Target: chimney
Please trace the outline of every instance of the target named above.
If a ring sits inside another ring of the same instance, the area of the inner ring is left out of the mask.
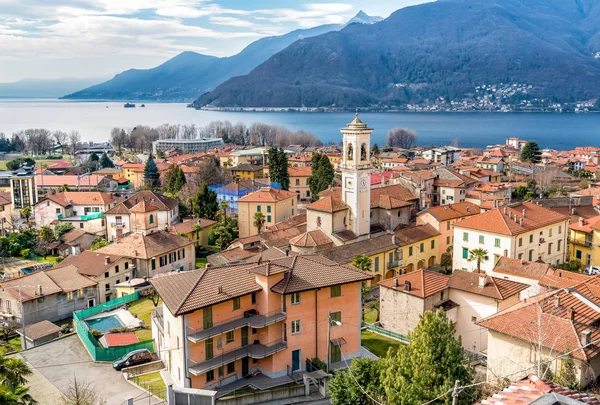
[[[394,287],[397,288],[398,286],[398,279],[396,278],[394,278]]]
[[[394,244],[395,246],[396,242],[396,237],[394,233],[392,236],[392,244]]]
[[[470,212],[470,208],[468,205],[466,208],[466,212],[469,213]]]
[[[526,217],[526,209],[523,209],[522,212],[522,216],[523,218]]]
[[[522,217],[519,221],[520,226],[523,227],[523,219]]]
[[[505,216],[507,213],[507,207],[504,207],[503,212]]]
[[[289,256],[289,248],[286,248],[285,251],[286,257]]]
[[[408,291],[407,292],[411,291],[411,282],[409,281],[405,281],[404,290],[404,291]]]
[[[590,344],[591,342],[591,331],[589,330],[585,330],[580,333],[580,342],[582,346],[586,346]]]
[[[512,219],[513,217],[512,212],[513,211],[509,212],[509,219]]]
[[[576,213],[576,208],[572,208],[571,211],[571,215],[575,215]]]
[[[584,224],[584,219],[581,217],[579,217],[579,225],[581,228]]]
[[[514,222],[516,223],[520,222],[518,220],[518,216],[516,213],[514,216]]]
[[[223,292],[223,288],[222,286],[218,286],[218,294],[222,294]]]
[[[481,274],[479,275],[478,286],[480,288],[484,288],[486,284],[486,276],[485,274]]]
[[[105,258],[105,265],[111,264],[110,263],[110,258],[111,257],[107,256]]]
[[[44,295],[43,294],[43,290],[42,285],[38,285],[37,288],[39,297],[40,296]]]
[[[554,303],[556,308],[560,307],[560,297],[555,297]]]
[[[568,312],[568,316],[571,322],[574,322],[575,318],[575,311],[573,307],[570,307],[567,312]]]

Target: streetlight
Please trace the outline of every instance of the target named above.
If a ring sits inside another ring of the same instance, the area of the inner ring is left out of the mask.
[[[331,333],[331,329],[332,323],[337,326],[341,326],[343,324],[339,321],[333,320],[331,318],[331,312],[328,312],[328,345],[327,366],[327,371],[329,374],[331,361],[330,362],[331,352],[331,336],[330,338]]]

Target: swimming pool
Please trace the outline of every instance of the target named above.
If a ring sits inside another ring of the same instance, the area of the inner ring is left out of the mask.
[[[86,321],[90,329],[94,329],[104,333],[112,329],[116,328],[120,328],[124,326],[124,325],[117,316],[112,315],[105,317]]]

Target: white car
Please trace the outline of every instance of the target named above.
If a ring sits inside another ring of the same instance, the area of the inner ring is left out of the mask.
[[[595,275],[600,274],[600,266],[591,266],[585,269],[585,273],[591,275]]]

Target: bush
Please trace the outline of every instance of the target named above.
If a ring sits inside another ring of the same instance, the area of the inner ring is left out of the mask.
[[[26,258],[30,257],[31,253],[31,249],[22,249],[20,252],[20,256]]]
[[[93,329],[91,331],[92,336],[93,336],[97,339],[103,336],[103,333],[97,330]]]
[[[70,333],[72,330],[72,325],[68,323],[65,323],[60,326],[62,335],[63,334]]]
[[[128,327],[120,327],[118,328],[114,328],[109,330],[110,333],[122,333],[130,331]]]
[[[325,370],[327,367],[326,363],[321,360],[317,357],[315,357],[311,359],[311,361],[312,365],[315,370]]]

